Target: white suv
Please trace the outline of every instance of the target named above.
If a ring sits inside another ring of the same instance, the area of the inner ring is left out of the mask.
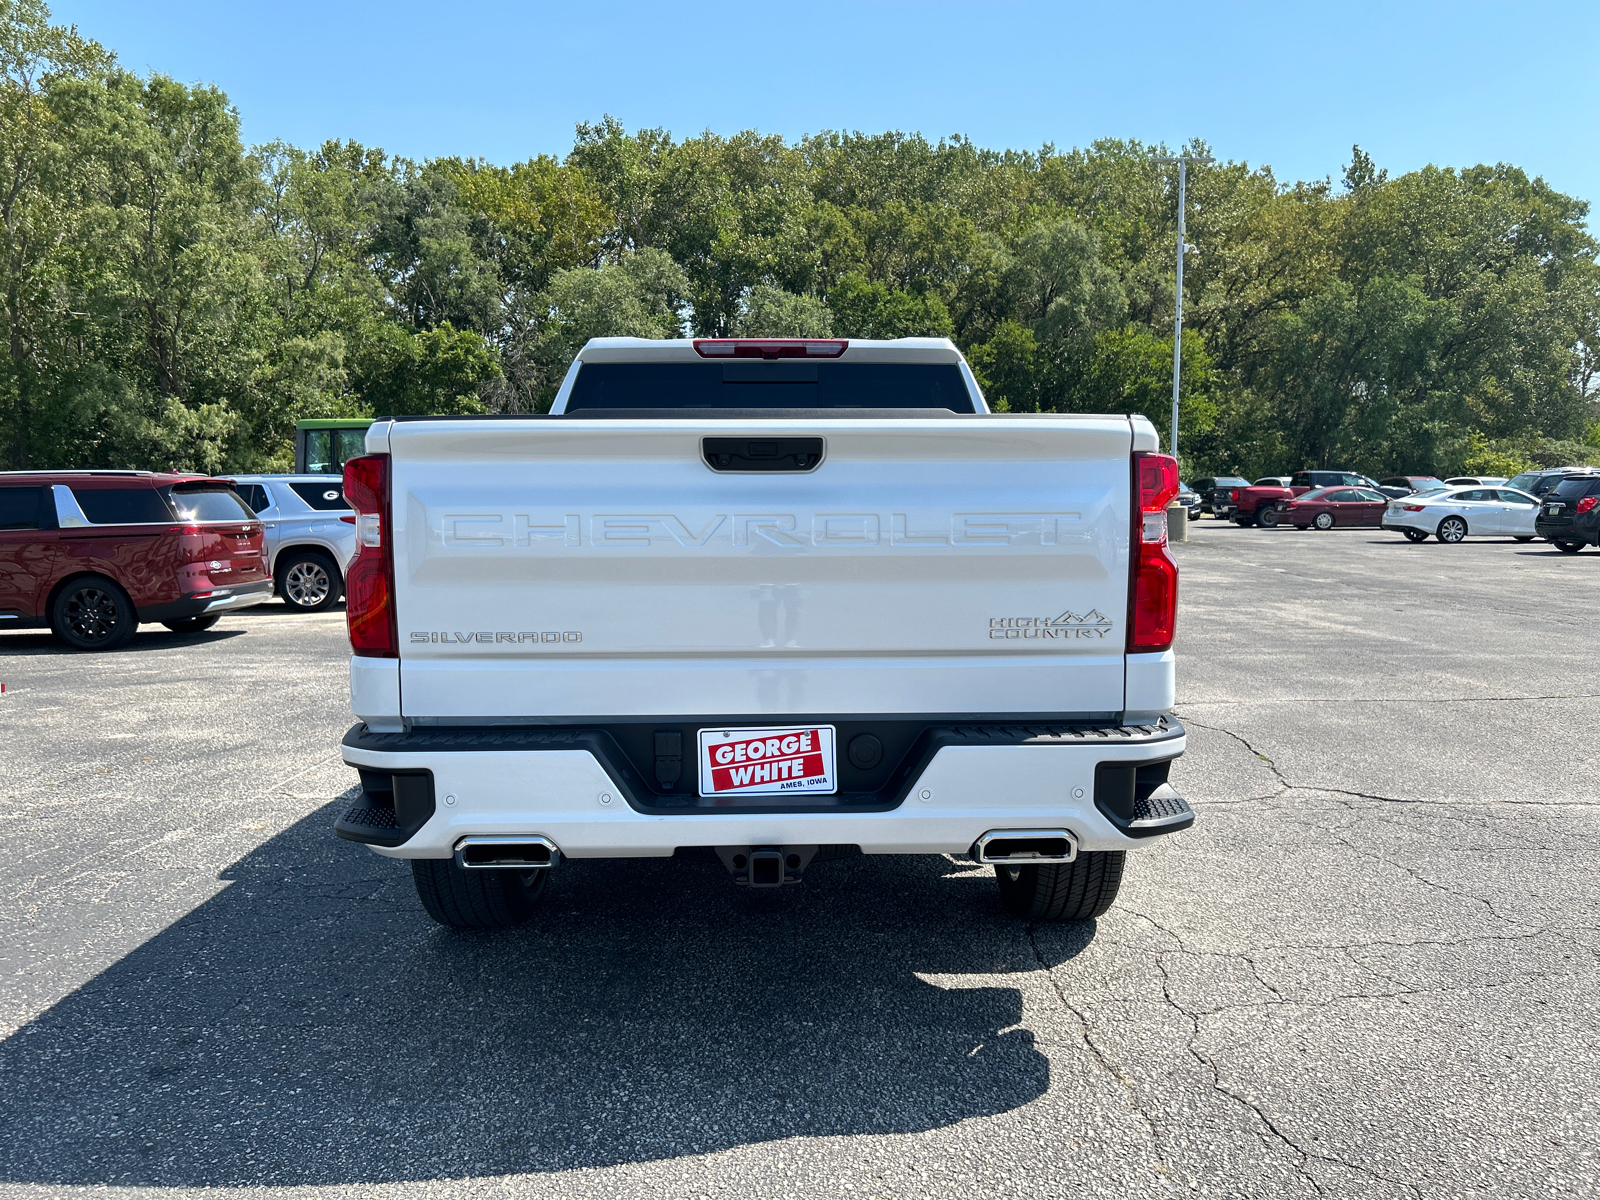
[[[274,579],[276,591],[292,609],[304,612],[324,611],[334,606],[343,594],[345,571],[356,550],[355,516],[344,498],[341,475],[243,475],[231,477],[239,495],[263,521],[268,570]]]

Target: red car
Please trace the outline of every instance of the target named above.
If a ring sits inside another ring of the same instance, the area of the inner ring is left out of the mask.
[[[141,622],[158,622],[177,632],[192,632],[213,626],[223,610],[261,603],[272,596],[272,582],[264,569],[262,525],[227,482],[194,476],[125,471],[0,473],[0,630],[49,626],[59,639],[80,650],[109,650],[126,644]]]
[[[1292,499],[1277,502],[1275,524],[1291,524],[1300,529],[1315,528],[1321,530],[1347,526],[1378,527],[1389,502],[1388,497],[1372,488],[1358,487],[1325,487],[1306,492]]]

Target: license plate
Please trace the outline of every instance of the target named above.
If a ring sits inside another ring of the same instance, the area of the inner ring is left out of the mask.
[[[837,791],[834,726],[810,726],[764,728],[705,729],[699,730],[699,794],[703,797],[792,793],[831,794]]]

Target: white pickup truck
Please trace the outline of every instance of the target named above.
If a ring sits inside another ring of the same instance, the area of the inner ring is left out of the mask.
[[[362,790],[335,830],[387,857],[409,859],[425,910],[445,925],[482,928],[524,920],[553,868],[568,859],[717,855],[737,884],[767,888],[798,882],[812,861],[853,853],[958,855],[995,866],[1002,904],[1022,919],[1090,919],[1114,901],[1127,850],[1191,825],[1195,814],[1166,781],[1186,735],[1172,715],[1177,571],[1166,545],[1166,511],[1178,474],[1144,417],[990,413],[968,366],[949,340],[595,340],[579,354],[548,415],[380,419],[344,478],[362,546],[347,575],[354,726],[342,744]]]

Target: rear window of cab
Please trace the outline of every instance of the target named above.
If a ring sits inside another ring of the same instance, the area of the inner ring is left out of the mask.
[[[564,411],[570,414],[593,410],[704,409],[942,409],[961,414],[977,411],[958,365],[917,363],[738,362],[583,363],[575,380]]]

